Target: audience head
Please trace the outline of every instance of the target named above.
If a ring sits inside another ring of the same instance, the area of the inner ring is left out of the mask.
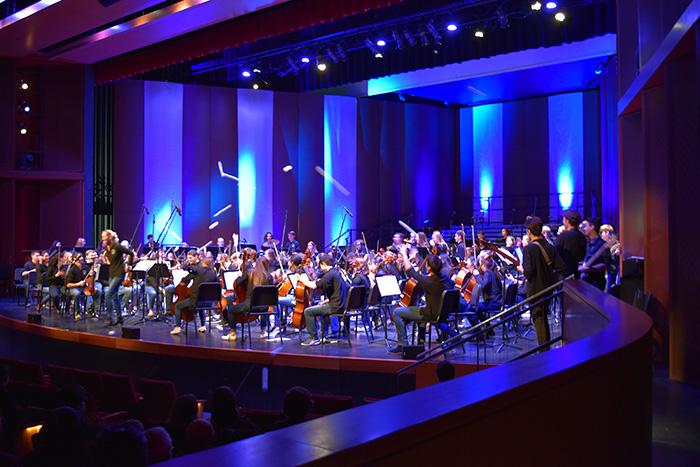
[[[437,365],[436,370],[437,377],[439,382],[444,382],[455,378],[455,368],[448,360],[443,360]]]
[[[149,465],[165,461],[171,459],[172,456],[173,446],[172,440],[168,432],[162,427],[154,427],[144,431],[144,436],[146,440],[146,452],[147,462]]]
[[[184,425],[188,424],[197,417],[198,409],[196,396],[190,394],[186,394],[178,397],[174,402],[169,422],[171,424]]]
[[[234,426],[238,419],[238,413],[236,403],[235,395],[232,389],[227,386],[220,386],[213,391],[209,402],[211,414],[211,422],[216,430]]]
[[[102,433],[98,440],[96,448],[96,452],[99,457],[100,461],[97,465],[104,467],[120,467],[125,466],[134,467],[147,466],[146,443],[146,439],[143,433],[121,428],[122,429],[107,430]]]
[[[191,453],[211,448],[215,446],[215,432],[213,426],[209,421],[202,419],[194,419],[187,427],[185,435],[185,452]]]
[[[81,386],[77,384],[68,384],[62,388],[59,394],[59,399],[62,406],[70,407],[76,411],[80,417],[84,416],[89,398],[88,392]]]
[[[313,404],[312,405],[311,393],[306,388],[299,386],[295,386],[288,390],[284,397],[283,406],[283,412],[288,419],[295,422],[300,422],[305,419]]]

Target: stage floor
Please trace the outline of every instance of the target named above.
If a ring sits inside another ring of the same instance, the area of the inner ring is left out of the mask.
[[[298,335],[287,337],[281,343],[279,338],[271,339],[261,339],[259,325],[252,323],[252,339],[241,340],[240,325],[237,341],[225,341],[221,339],[223,333],[214,326],[205,333],[198,333],[196,324],[190,323],[188,333],[176,336],[170,335],[171,325],[162,321],[151,321],[141,322],[141,314],[125,317],[124,326],[140,327],[140,340],[121,339],[121,327],[106,327],[106,320],[90,318],[79,320],[42,310],[42,326],[26,323],[27,310],[12,299],[1,299],[0,304],[0,325],[56,339],[105,347],[198,358],[245,361],[280,365],[327,369],[333,368],[363,371],[392,372],[410,363],[397,355],[388,353],[387,349],[394,341],[385,342],[383,327],[374,331],[374,341],[368,342],[361,324],[355,336],[353,324],[352,346],[342,339],[338,343],[307,347],[301,346]],[[528,338],[519,340],[517,349],[507,346],[497,353],[501,340],[499,331],[497,336],[488,340],[486,345],[466,344],[463,351],[459,349],[449,352],[448,359],[457,363],[493,365],[506,362],[523,352],[535,346],[532,333]],[[390,322],[388,334],[390,340],[395,338],[394,325]]]

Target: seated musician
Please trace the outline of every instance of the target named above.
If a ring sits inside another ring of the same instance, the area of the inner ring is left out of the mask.
[[[393,236],[392,239],[392,243],[387,249],[397,254],[404,244],[404,238],[405,238],[404,234],[400,232],[396,232]]]
[[[319,254],[319,266],[322,273],[321,277],[315,281],[310,280],[300,277],[300,279],[305,286],[311,289],[321,289],[327,300],[317,305],[309,307],[304,310],[304,317],[309,338],[300,345],[305,346],[313,346],[321,344],[317,331],[316,316],[325,316],[337,313],[342,313],[344,309],[347,292],[347,284],[342,277],[339,271],[334,267],[334,260],[329,254]]]
[[[285,252],[290,255],[301,252],[301,247],[300,242],[296,238],[296,231],[290,230],[287,234],[287,240],[283,244],[281,251]]]
[[[440,231],[434,230],[432,234],[430,242],[431,247],[436,247],[438,255],[446,254],[448,251],[448,246],[443,237]]]
[[[64,286],[65,271],[71,260],[71,253],[67,251],[63,251],[59,255],[58,251],[50,258],[46,274],[46,279],[44,285],[48,287],[45,294],[42,298],[40,306],[52,299],[55,309],[58,309],[61,291]]]
[[[186,284],[192,281],[190,297],[177,302],[175,308],[175,326],[170,333],[173,335],[177,335],[181,333],[182,314],[184,309],[196,307],[197,303],[200,284],[205,283],[218,281],[216,273],[213,267],[213,263],[212,258],[205,255],[195,269],[181,280]],[[200,326],[197,330],[202,333],[206,331],[204,310],[199,310]]]
[[[242,275],[236,279],[235,285],[235,289],[241,289],[245,291],[245,299],[234,305],[234,295],[227,296],[229,305],[224,312],[224,319],[231,327],[237,322],[236,315],[251,312],[251,301],[255,287],[263,285],[269,285],[273,282],[270,272],[270,265],[269,260],[263,256],[256,259],[255,267],[248,267]],[[268,316],[261,316],[261,338],[267,338],[266,331]],[[229,333],[222,335],[222,340],[236,340],[237,336],[236,332],[232,329]]]
[[[99,258],[97,252],[94,250],[87,250],[85,254],[85,259],[83,269],[86,276],[92,271],[93,271],[96,277],[98,273]],[[87,303],[88,313],[95,314],[95,303],[99,304],[103,289],[102,283],[95,279],[94,290],[93,295],[89,297]]]
[[[485,255],[480,261],[480,267],[474,270],[474,275],[478,283],[478,293],[472,293],[471,307],[476,311],[479,321],[486,319],[488,311],[500,310],[503,301],[502,290],[502,282],[498,274],[495,270],[495,261],[491,255]]]
[[[304,258],[301,254],[294,254],[291,258],[289,264],[290,267],[289,274],[294,274],[303,273],[302,265]],[[279,297],[278,301],[280,306],[289,308],[293,308],[296,302],[293,287],[288,294],[283,297]]]
[[[277,245],[280,241],[276,239],[274,239],[272,232],[266,232],[264,236],[263,242],[260,249],[261,250],[265,251],[265,250],[273,248],[273,245]]]
[[[187,252],[185,268],[191,273],[195,270],[197,265],[199,262],[199,257],[196,250],[191,250]],[[172,306],[173,298],[175,292],[176,286],[173,284],[169,284],[171,285],[166,286],[164,290],[166,310],[170,311]]]
[[[21,274],[25,291],[25,307],[29,304],[31,288],[31,274],[35,275],[32,277],[38,277],[39,270],[42,260],[39,251],[32,251],[31,253],[30,260],[24,264],[23,269]]]
[[[404,269],[409,277],[415,279],[417,283],[425,293],[425,306],[421,307],[417,306],[402,307],[395,309],[393,320],[396,328],[397,340],[397,345],[389,349],[389,353],[402,353],[403,347],[407,345],[406,328],[407,321],[436,320],[440,311],[438,307],[444,290],[455,287],[450,278],[441,272],[443,265],[439,257],[435,255],[428,255],[426,262],[428,269],[428,276],[424,275],[414,269],[409,259],[407,250],[404,246],[401,250],[401,258]],[[424,341],[425,329],[421,327],[419,331],[419,343]]]
[[[66,275],[65,279],[66,295],[68,300],[68,304],[72,304],[75,314],[76,319],[80,318],[78,303],[78,299],[82,295],[85,284],[86,272],[84,269],[84,264],[82,255],[76,254],[71,267]]]

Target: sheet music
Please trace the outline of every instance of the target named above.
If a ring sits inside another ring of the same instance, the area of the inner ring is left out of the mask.
[[[234,290],[234,284],[236,279],[242,275],[241,271],[225,271],[223,274],[224,278],[224,282],[226,290]]]
[[[401,295],[401,293],[396,277],[393,275],[387,275],[383,276],[376,276],[376,283],[379,290],[381,296],[385,297]]]
[[[134,266],[133,270],[135,271],[139,271],[148,272],[151,268],[152,266],[156,264],[156,260],[141,260]]]
[[[504,256],[500,256],[500,259],[507,265],[512,265],[513,263],[508,258]],[[506,255],[512,256],[511,252],[506,249],[507,248],[501,247],[500,246],[499,251],[500,251]]]
[[[173,278],[173,284],[177,287],[178,284],[190,273],[186,270],[178,269],[174,269],[172,270]]]

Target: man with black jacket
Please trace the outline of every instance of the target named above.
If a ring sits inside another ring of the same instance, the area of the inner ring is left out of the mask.
[[[585,257],[587,248],[587,241],[585,236],[580,232],[578,227],[581,222],[581,218],[577,211],[571,210],[566,210],[563,214],[563,219],[564,231],[558,235],[555,241],[555,247],[557,252],[561,257],[565,265],[565,269],[563,272],[564,278],[573,274],[578,278],[579,276],[578,267]]]
[[[538,217],[533,216],[528,218],[525,224],[530,242],[523,251],[523,263],[520,268],[527,280],[527,294],[528,298],[540,292],[558,281],[560,272],[565,269],[565,265],[555,248],[542,236],[542,220]],[[539,304],[531,309],[531,315],[535,328],[539,346],[547,343],[551,338],[548,317],[549,301]]]
[[[310,306],[304,310],[304,317],[307,331],[309,335],[309,339],[301,343],[302,346],[313,346],[321,344],[317,334],[316,323],[316,316],[326,316],[331,314],[340,313],[344,310],[348,286],[337,269],[333,267],[334,263],[332,256],[323,253],[319,257],[319,264],[322,274],[321,278],[315,281],[308,280],[304,276],[300,276],[299,280],[307,287],[311,289],[321,288],[326,297],[325,301],[315,306]],[[345,332],[349,332],[346,328]]]
[[[417,306],[401,307],[395,310],[393,320],[396,328],[397,338],[397,345],[389,349],[389,353],[402,353],[403,347],[407,345],[406,327],[407,321],[435,320],[439,317],[442,292],[449,288],[453,288],[454,284],[449,277],[441,272],[443,264],[439,257],[434,255],[428,255],[426,262],[430,274],[426,276],[414,270],[407,253],[406,247],[402,247],[400,251],[405,271],[409,278],[415,279],[418,285],[425,292],[425,306],[421,307]],[[421,329],[419,336],[420,341],[425,331]]]

